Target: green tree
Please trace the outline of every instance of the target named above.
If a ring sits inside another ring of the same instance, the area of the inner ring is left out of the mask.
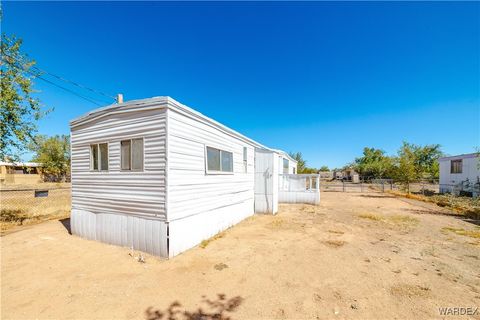
[[[289,156],[296,160],[297,162],[297,172],[298,174],[307,173],[315,173],[318,171],[314,168],[310,168],[306,166],[306,162],[303,158],[303,156],[301,152],[295,152],[297,153],[289,152]]]
[[[36,122],[49,110],[43,111],[38,100],[33,96],[34,92],[32,78],[40,74],[32,69],[36,61],[28,58],[25,54],[21,53],[22,40],[2,34],[2,40],[0,46],[1,55],[0,76],[0,161],[7,160],[19,160],[19,154],[26,149],[29,144],[34,141],[33,138],[37,130]]]
[[[385,178],[390,177],[392,173],[393,167],[393,163],[392,158],[387,156],[383,150],[372,148],[365,147],[363,151],[363,156],[355,159],[355,160],[352,166],[360,175],[364,177]]]
[[[395,175],[395,179],[402,184],[403,184],[408,193],[410,193],[410,183],[414,182],[419,178],[418,171],[416,165],[417,161],[414,148],[413,149],[412,145],[404,141],[403,144],[399,149],[397,158],[395,158],[396,166]]]
[[[329,166],[323,165],[325,166],[320,167],[319,171],[323,172],[327,172],[331,170],[327,167]]]
[[[303,158],[303,157],[301,152],[292,153],[294,152],[289,152],[289,156],[295,160],[297,161],[297,173],[301,173],[305,170],[306,166],[306,162]]]
[[[415,156],[415,165],[418,177],[422,178],[439,179],[439,165],[438,160],[443,154],[440,148],[441,148],[439,144],[435,144],[422,146],[411,144],[410,143],[410,147],[413,151]]]
[[[35,137],[35,142],[32,142],[29,147],[35,154],[33,161],[42,163],[42,174],[45,180],[59,182],[70,176],[70,138],[66,135],[58,135],[50,137],[40,135]]]

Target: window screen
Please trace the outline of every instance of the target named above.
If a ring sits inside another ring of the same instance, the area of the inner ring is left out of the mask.
[[[215,171],[219,171],[221,170],[220,161],[220,150],[209,147],[207,147],[207,166],[208,170]]]
[[[103,171],[107,171],[108,169],[109,158],[108,157],[108,145],[107,143],[103,143],[101,144],[94,144],[90,145],[90,169],[94,171],[102,170]]]
[[[121,141],[121,169],[124,170],[130,170],[131,168],[131,141],[129,140],[123,140],[125,141]]]
[[[233,154],[234,153],[210,147],[207,147],[207,170],[210,171],[229,172],[233,172]]]
[[[458,173],[462,173],[462,159],[458,159],[460,160],[452,160],[451,163],[451,173],[455,174]]]
[[[288,174],[289,173],[288,169],[289,167],[289,163],[288,159],[283,159],[283,172],[284,174]]]
[[[143,146],[143,139],[133,139],[132,142],[132,170],[143,170],[144,155]]]
[[[108,144],[106,143],[102,143],[104,144],[99,144],[100,158],[100,170],[108,170]]]
[[[91,170],[98,170],[98,145],[96,144],[90,146],[91,150]]]
[[[223,151],[222,149],[221,154],[221,171],[226,172],[233,172],[233,155],[231,152]]]

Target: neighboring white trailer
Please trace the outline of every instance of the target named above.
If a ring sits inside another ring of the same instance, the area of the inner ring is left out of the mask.
[[[254,214],[257,200],[255,154],[263,150],[269,153],[275,153],[278,161],[289,160],[289,171],[296,171],[296,162],[282,151],[270,149],[168,97],[159,97],[117,104],[93,111],[71,122],[72,173],[72,204],[71,221],[72,233],[94,240],[129,247],[164,257],[173,257],[247,217]],[[278,182],[278,169],[273,173]]]
[[[439,158],[440,192],[451,192],[456,189],[461,188],[465,185],[471,185],[476,196],[478,196],[478,188],[473,188],[480,183],[480,170],[479,163],[480,159],[478,153],[467,154]]]

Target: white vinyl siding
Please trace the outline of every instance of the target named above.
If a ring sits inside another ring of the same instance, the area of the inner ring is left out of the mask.
[[[147,110],[124,112],[108,115],[89,123],[73,126],[71,130],[72,160],[72,208],[89,211],[95,213],[111,213],[128,214],[166,220],[165,200],[166,196],[165,184],[166,152],[166,110],[158,108],[154,110]],[[121,141],[128,140],[136,137],[143,137],[143,149],[137,163],[143,163],[143,170],[122,171],[122,167],[128,163],[121,163]],[[98,144],[98,137],[102,139],[100,143],[108,142],[108,174],[90,170],[90,145]]]
[[[253,146],[210,125],[175,110],[168,109],[168,220],[170,224],[170,234],[178,234],[170,239],[170,254],[174,255],[195,245],[201,241],[221,231],[248,216],[254,214],[254,177],[253,164],[254,150]],[[232,170],[227,174],[206,174],[206,170],[218,169],[220,164],[226,170]],[[244,146],[248,151],[248,165],[246,174],[244,167]],[[225,151],[222,156],[221,150]]]

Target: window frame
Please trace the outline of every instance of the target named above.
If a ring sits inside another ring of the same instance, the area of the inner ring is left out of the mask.
[[[450,161],[450,174],[462,174],[463,172],[463,159],[455,159]],[[458,169],[459,167],[459,171],[455,171],[454,173],[454,167]],[[454,166],[454,163],[461,164],[458,166]]]
[[[120,145],[120,171],[123,172],[144,172],[145,168],[145,141],[144,137],[135,137],[137,138],[121,139],[119,143]],[[140,169],[133,169],[133,140],[142,140],[142,168]],[[130,169],[122,169],[122,152],[121,148],[123,140],[124,141],[130,141]]]
[[[243,159],[244,173],[248,173],[248,149],[245,145],[243,148]]]
[[[283,159],[282,166],[282,170],[283,174],[289,174],[289,168],[290,166],[289,161],[290,163],[289,159],[285,158],[281,158]],[[287,164],[287,167],[285,167],[285,164]],[[286,169],[286,173],[285,171]]]
[[[204,145],[204,160],[205,174],[208,175],[234,175],[234,152],[230,150],[226,149],[223,149],[209,145]],[[220,156],[219,160],[220,164],[220,171],[216,170],[209,170],[208,167],[208,153],[207,148],[215,149],[220,151]],[[222,171],[222,151],[230,153],[232,156],[232,161],[231,163],[232,167],[232,171]]]
[[[109,156],[110,155],[109,150],[110,145],[109,142],[100,142],[96,143],[93,143],[89,144],[89,159],[90,157],[89,170],[91,172],[109,172],[110,169]],[[100,145],[102,144],[106,144],[107,146],[106,151],[107,149],[107,169],[101,169],[101,158]],[[94,162],[92,148],[94,146],[96,146],[97,152],[97,169],[94,169]]]

